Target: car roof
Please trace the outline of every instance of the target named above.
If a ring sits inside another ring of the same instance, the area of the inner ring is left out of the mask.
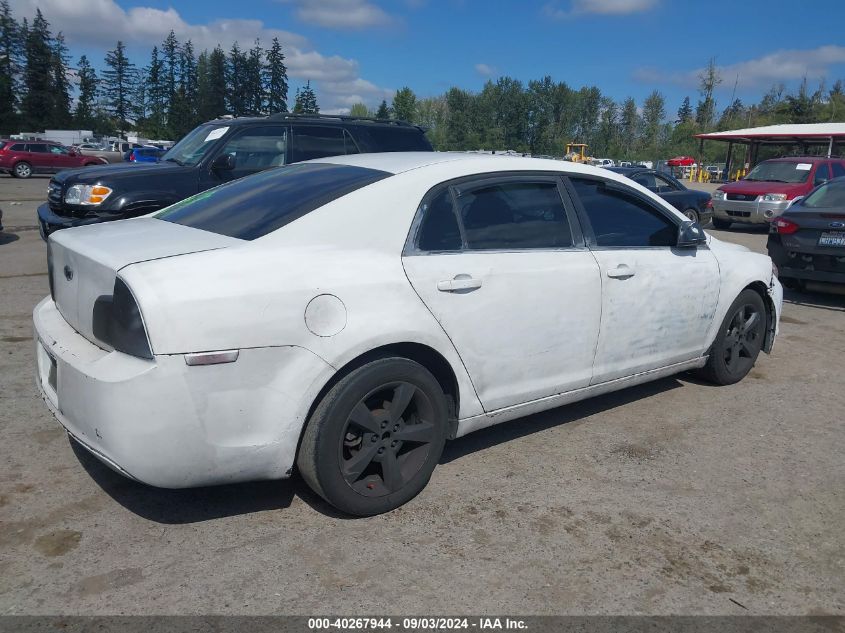
[[[773,162],[777,161],[784,162],[800,162],[805,163],[809,162],[814,163],[834,159],[837,157],[831,157],[831,158],[820,156],[790,156],[786,157],[779,157],[765,160],[760,162]]]
[[[256,117],[237,117],[223,116],[205,123],[223,124],[233,126],[259,123],[263,124],[269,121],[284,121],[288,123],[300,124],[340,125],[348,126],[353,125],[359,125],[373,127],[383,127],[398,129],[426,131],[423,127],[402,120],[392,119],[380,119],[369,117],[358,117],[346,115],[318,114],[299,114],[284,112]]]
[[[386,153],[367,153],[319,158],[307,162],[355,166],[383,171],[394,175],[442,163],[451,163],[460,164],[460,171],[480,173],[502,171],[555,171],[607,177],[609,170],[584,164],[560,160],[515,156],[471,153],[467,152],[388,152]],[[621,180],[621,176],[614,174],[612,176]]]

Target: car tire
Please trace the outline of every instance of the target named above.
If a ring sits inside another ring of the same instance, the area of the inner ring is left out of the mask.
[[[728,230],[731,226],[732,222],[728,220],[724,220],[713,216],[712,221],[713,228],[721,230]]]
[[[428,370],[416,362],[401,357],[386,357],[369,362],[340,379],[321,399],[308,420],[297,458],[299,472],[311,489],[336,508],[350,515],[369,516],[393,510],[413,498],[424,488],[441,456],[445,444],[448,414],[447,401],[440,384]],[[401,410],[393,413],[397,397]]]
[[[25,179],[30,177],[32,174],[32,168],[30,164],[24,161],[21,161],[16,164],[13,169],[13,172],[16,177]]]
[[[695,209],[689,208],[683,211],[682,210],[683,215],[687,217],[691,221],[695,222],[699,222],[699,217],[698,213]]]
[[[768,319],[765,304],[760,294],[753,290],[747,289],[742,291],[729,308],[710,350],[707,363],[699,372],[703,378],[718,385],[727,385],[736,383],[743,379],[754,365],[765,340]]]

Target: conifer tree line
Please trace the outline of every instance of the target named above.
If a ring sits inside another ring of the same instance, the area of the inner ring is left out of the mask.
[[[122,41],[106,54],[99,73],[85,54],[74,62],[61,32],[54,33],[39,9],[31,22],[15,20],[7,0],[0,0],[0,134],[72,127],[104,134],[135,130],[150,138],[176,140],[199,123],[226,114],[242,117],[289,110],[288,78],[282,45],[276,37],[267,49],[257,40],[248,49],[235,42],[227,52],[220,46],[197,53],[191,41],[179,42],[173,32],[151,50],[147,65],[137,66],[128,58]],[[652,160],[677,155],[699,153],[695,133],[775,124],[845,121],[845,87],[841,78],[828,88],[823,80],[813,89],[805,79],[796,90],[788,91],[783,84],[776,84],[755,103],[747,104],[732,96],[728,105],[717,103],[716,92],[723,80],[713,58],[699,76],[697,93],[682,100],[676,111],[656,89],[639,103],[631,97],[615,101],[596,86],[575,87],[547,76],[526,82],[506,76],[488,81],[478,93],[455,87],[436,97],[419,98],[410,87],[403,87],[373,110],[361,102],[352,106],[350,115],[405,120],[425,127],[436,150],[506,149],[561,157],[568,142],[588,143],[590,155],[632,160]],[[295,93],[291,110],[297,113],[319,113],[318,99],[309,81]],[[707,160],[723,158],[724,149],[715,144],[704,150]]]
[[[258,39],[246,50],[236,41],[227,52],[220,46],[197,54],[191,41],[179,42],[172,30],[160,45],[153,46],[148,64],[140,67],[127,57],[125,44],[119,40],[106,54],[100,72],[84,54],[74,63],[61,32],[53,34],[49,23],[39,8],[30,24],[26,19],[17,21],[12,14],[8,0],[0,0],[0,134],[68,128],[89,129],[99,134],[111,134],[134,130],[154,139],[177,139],[200,123],[225,114],[237,116],[257,115],[288,111],[288,76],[282,44],[274,37],[269,48],[264,48]],[[303,113],[319,112],[316,96],[309,83],[297,93],[294,110]]]

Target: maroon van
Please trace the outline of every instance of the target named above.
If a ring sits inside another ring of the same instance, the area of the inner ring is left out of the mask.
[[[34,173],[55,173],[64,169],[74,168],[92,165],[108,164],[106,160],[93,156],[86,156],[78,153],[74,150],[57,143],[49,141],[26,141],[0,140],[0,172],[6,172],[14,177],[23,178],[28,178]]]
[[[845,160],[837,158],[813,157],[788,157],[763,161],[754,167],[744,179],[720,186],[712,195],[713,213],[712,225],[718,229],[727,229],[732,223],[763,224],[783,213],[794,201],[796,197],[806,195],[816,186],[836,177],[845,176]]]

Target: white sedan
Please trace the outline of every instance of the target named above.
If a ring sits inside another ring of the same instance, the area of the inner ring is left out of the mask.
[[[308,484],[335,507],[354,515],[372,515],[406,503],[426,485],[447,440],[491,425],[694,368],[716,384],[731,384],[745,377],[761,352],[772,349],[783,296],[769,257],[714,239],[650,191],[608,170],[553,160],[446,153],[396,153],[336,157],[270,170],[200,194],[148,217],[63,230],[49,236],[50,294],[34,309],[39,387],[49,408],[76,441],[123,475],[156,486],[174,488],[288,477],[296,466]]]

